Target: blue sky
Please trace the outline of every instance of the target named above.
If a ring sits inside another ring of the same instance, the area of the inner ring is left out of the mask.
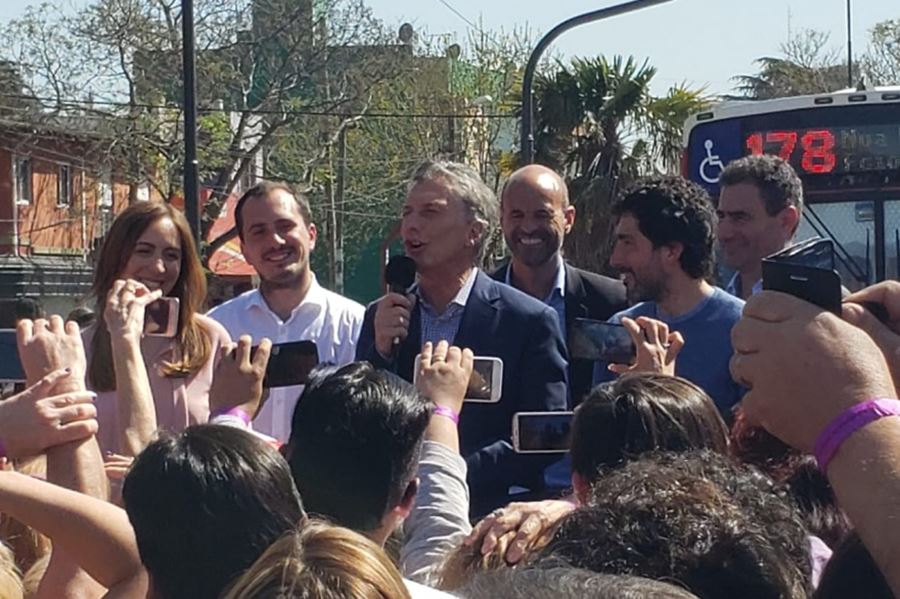
[[[846,0],[675,0],[666,4],[604,22],[589,24],[565,34],[552,48],[563,55],[632,54],[641,59],[648,58],[658,69],[656,87],[660,90],[680,81],[706,86],[710,92],[731,92],[731,76],[754,72],[753,60],[761,56],[777,54],[779,45],[788,38],[789,31],[810,28],[830,32],[832,46],[845,49]],[[407,21],[431,34],[446,34],[457,41],[464,41],[471,22],[490,30],[528,25],[532,31],[542,33],[565,18],[613,3],[596,3],[579,0],[493,0],[368,0],[376,15],[392,25]],[[853,0],[853,41],[855,49],[862,50],[867,31],[877,22],[891,18],[900,18],[900,3],[895,0]],[[5,21],[22,13],[26,6],[40,4],[39,0],[1,0],[0,21]],[[66,0],[76,6],[88,4],[88,0]]]

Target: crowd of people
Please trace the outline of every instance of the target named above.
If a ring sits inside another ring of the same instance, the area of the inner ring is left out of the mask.
[[[261,182],[242,194],[234,214],[243,254],[259,275],[259,286],[204,313],[207,283],[184,215],[164,203],[136,203],[116,217],[100,253],[94,278],[95,322],[25,313],[17,324],[18,352],[28,387],[0,402],[0,597],[304,598],[317,599],[651,597],[717,599],[891,597],[900,590],[900,444],[900,283],[887,281],[846,296],[841,316],[762,286],[762,259],[791,245],[803,210],[803,186],[790,166],[775,156],[751,156],[725,167],[719,198],[677,176],[650,177],[623,191],[612,208],[611,265],[619,280],[567,264],[561,248],[577,217],[562,177],[544,166],[526,166],[509,176],[498,200],[471,167],[446,161],[425,161],[411,176],[401,215],[400,236],[416,270],[415,283],[364,306],[321,287],[309,266],[318,233],[306,197],[281,182]],[[567,452],[527,453],[514,448],[512,425],[516,413],[571,413],[571,436]],[[636,350],[629,364],[570,355],[574,326],[585,318],[624,326]],[[270,388],[265,369],[280,343],[314,342],[319,362],[302,384]],[[503,360],[499,401],[465,402],[476,356]],[[178,307],[172,334],[146,334],[147,308],[163,300]],[[492,229],[498,221],[511,256],[498,270],[483,271]],[[724,288],[715,285],[716,247],[734,275]]]

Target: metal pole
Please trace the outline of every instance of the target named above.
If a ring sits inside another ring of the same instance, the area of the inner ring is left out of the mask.
[[[183,35],[183,78],[184,142],[185,146],[184,169],[184,199],[185,213],[195,239],[199,246],[201,232],[199,202],[197,148],[197,120],[194,23],[193,0],[181,0]]]
[[[521,142],[520,147],[521,158],[525,164],[531,164],[534,160],[533,109],[533,99],[532,90],[534,77],[539,59],[548,46],[563,33],[577,26],[591,22],[597,21],[672,1],[670,0],[635,0],[583,14],[569,19],[557,25],[542,37],[537,44],[530,57],[526,67],[523,79],[522,98]]]
[[[854,87],[853,76],[853,65],[852,42],[851,15],[851,0],[847,0],[846,3],[847,37],[847,50],[848,54],[847,59],[848,64],[847,66],[848,70],[847,74],[848,80],[848,87]]]

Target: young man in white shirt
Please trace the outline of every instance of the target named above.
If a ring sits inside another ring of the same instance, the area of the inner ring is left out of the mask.
[[[247,333],[254,339],[268,338],[275,344],[304,340],[316,342],[319,361],[342,365],[354,360],[357,342],[364,315],[364,307],[356,302],[320,287],[310,268],[309,255],[314,248],[317,234],[307,199],[283,183],[263,181],[246,191],[236,204],[234,217],[243,256],[256,270],[261,280],[259,289],[249,291],[212,309],[208,314],[223,325],[234,340]],[[303,386],[293,386],[271,389],[269,398],[254,420],[254,429],[286,442],[290,432],[291,415]]]

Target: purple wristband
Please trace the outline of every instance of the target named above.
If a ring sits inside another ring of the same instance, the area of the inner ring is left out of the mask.
[[[252,423],[252,419],[246,411],[238,407],[228,409],[220,409],[211,413],[209,420],[211,421],[215,418],[221,416],[232,416],[240,418],[247,427]]]
[[[826,473],[828,465],[844,441],[855,432],[872,422],[884,417],[900,415],[900,401],[893,399],[874,399],[852,406],[839,415],[824,429],[815,442],[813,452],[821,472]]]
[[[443,416],[452,420],[455,424],[459,425],[459,415],[455,411],[448,407],[440,405],[436,405],[433,414]]]

